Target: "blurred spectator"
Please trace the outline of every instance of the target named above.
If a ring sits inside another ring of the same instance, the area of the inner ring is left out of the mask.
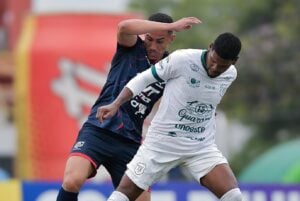
[[[5,44],[6,39],[6,35],[4,25],[4,13],[5,1],[1,1],[0,4],[0,51],[4,49],[6,46],[6,42]]]
[[[6,34],[4,28],[0,27],[0,51],[4,49],[5,49],[6,45]]]
[[[13,65],[11,53],[5,52],[7,51],[0,51],[0,99],[0,141],[6,143],[2,143],[0,147],[0,168],[6,171],[9,175],[13,175],[13,161],[15,156],[16,150],[16,131],[15,126],[13,120]],[[0,178],[3,178],[4,172],[3,174],[3,170],[0,174]]]
[[[6,180],[10,178],[9,174],[4,170],[1,168],[0,169],[0,181],[2,181]]]

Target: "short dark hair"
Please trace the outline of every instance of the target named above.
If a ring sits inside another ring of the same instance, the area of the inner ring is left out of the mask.
[[[224,59],[233,60],[237,59],[241,49],[241,42],[239,38],[233,34],[231,33],[225,32],[227,33],[220,34],[216,39],[213,44],[213,48],[214,50],[218,55],[219,56]]]
[[[173,21],[172,17],[166,14],[162,13],[154,13],[156,14],[152,14],[148,19],[150,21],[160,22],[165,23],[173,23]]]

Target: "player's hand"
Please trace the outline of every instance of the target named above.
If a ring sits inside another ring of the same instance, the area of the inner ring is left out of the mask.
[[[192,28],[192,26],[197,24],[202,23],[201,20],[195,17],[184,17],[186,18],[181,18],[181,19],[174,22],[172,23],[173,27],[174,25],[173,30],[178,32],[184,30],[186,30]]]
[[[96,118],[100,121],[98,122],[103,123],[103,121],[114,116],[118,110],[118,107],[113,104],[108,104],[110,105],[106,105],[104,106],[98,107],[96,115]]]

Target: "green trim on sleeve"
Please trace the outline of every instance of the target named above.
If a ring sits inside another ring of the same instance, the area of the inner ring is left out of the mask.
[[[155,65],[152,65],[151,67],[151,71],[153,76],[156,80],[160,82],[164,82],[165,81],[161,79],[158,75],[156,70]]]

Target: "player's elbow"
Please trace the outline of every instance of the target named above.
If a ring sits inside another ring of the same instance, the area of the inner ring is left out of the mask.
[[[128,20],[124,20],[124,21],[119,22],[117,27],[118,31],[118,33],[130,34],[130,22]]]

